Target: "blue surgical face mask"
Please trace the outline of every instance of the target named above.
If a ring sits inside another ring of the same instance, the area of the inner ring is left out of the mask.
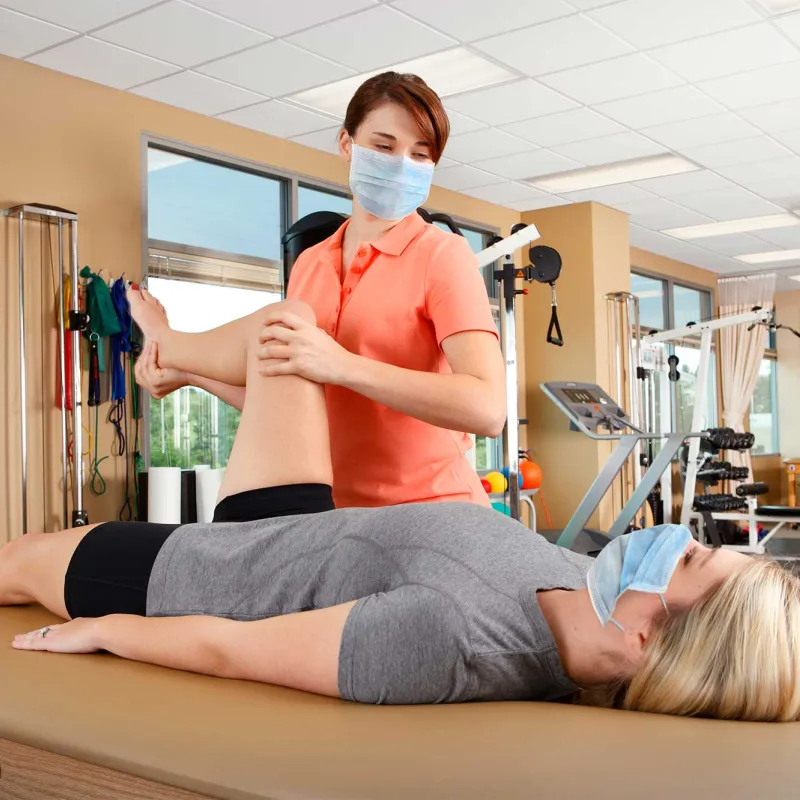
[[[401,219],[413,212],[428,198],[435,165],[430,162],[417,162],[403,156],[397,156],[361,147],[352,143],[349,181],[351,189],[358,202],[368,213],[385,220]]]
[[[625,630],[612,616],[618,600],[623,593],[631,590],[659,595],[666,611],[664,594],[681,558],[693,538],[689,529],[679,525],[662,525],[657,527],[637,531],[618,537],[605,546],[590,568],[587,577],[587,586],[594,610],[604,626],[610,621],[620,629]]]

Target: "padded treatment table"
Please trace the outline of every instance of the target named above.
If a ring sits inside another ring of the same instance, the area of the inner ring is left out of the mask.
[[[0,798],[18,800],[190,800],[207,797],[231,800],[514,800],[606,797],[657,800],[679,798],[773,799],[797,797],[797,755],[800,750],[800,724],[764,725],[686,719],[554,704],[514,703],[416,707],[368,707],[252,683],[219,680],[125,661],[109,655],[73,656],[13,651],[8,644],[15,635],[55,621],[49,613],[35,608],[0,608]]]

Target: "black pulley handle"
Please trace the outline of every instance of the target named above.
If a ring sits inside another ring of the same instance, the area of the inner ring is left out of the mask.
[[[529,257],[531,261],[532,273],[532,278],[538,282],[548,284],[551,288],[551,316],[546,341],[550,344],[557,346],[563,346],[564,342],[557,311],[557,301],[555,284],[560,274],[562,266],[562,260],[559,253],[553,248],[542,245],[529,248]]]

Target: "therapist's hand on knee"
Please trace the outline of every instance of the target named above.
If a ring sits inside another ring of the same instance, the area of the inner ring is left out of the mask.
[[[260,348],[257,355],[262,362],[260,373],[266,376],[296,375],[320,384],[342,385],[348,372],[348,365],[355,356],[341,346],[323,330],[289,311],[278,309],[269,313],[259,337]]]

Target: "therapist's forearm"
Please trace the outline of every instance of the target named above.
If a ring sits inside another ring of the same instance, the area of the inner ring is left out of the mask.
[[[231,626],[238,625],[234,621],[204,616],[151,618],[128,615],[111,615],[97,619],[96,647],[124,658],[171,668],[218,676],[224,676],[226,669],[225,638]]]
[[[190,385],[204,390],[217,397],[227,404],[240,411],[243,409],[245,394],[245,386],[234,386],[199,375],[189,374],[187,376]]]
[[[439,427],[491,437],[499,436],[505,423],[504,400],[488,381],[467,374],[439,374],[406,369],[353,354],[342,385],[374,401],[407,415]]]

